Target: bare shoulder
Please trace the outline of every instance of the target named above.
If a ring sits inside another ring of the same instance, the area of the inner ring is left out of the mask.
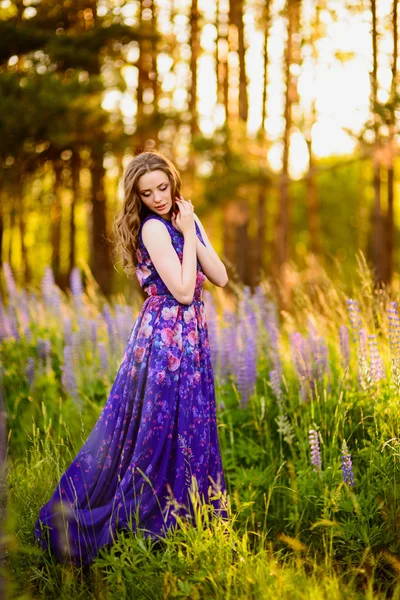
[[[143,224],[142,229],[142,238],[144,243],[150,242],[157,239],[164,240],[170,240],[171,238],[167,226],[158,219],[154,218],[150,218]]]

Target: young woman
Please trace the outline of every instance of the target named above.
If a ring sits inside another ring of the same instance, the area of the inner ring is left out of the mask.
[[[123,268],[130,277],[134,273],[147,296],[128,339],[123,358],[105,406],[86,442],[61,478],[51,499],[41,509],[35,527],[35,537],[44,549],[49,548],[60,561],[67,558],[77,565],[85,565],[96,556],[100,548],[114,542],[116,530],[141,528],[146,536],[162,537],[176,521],[176,515],[192,518],[189,491],[198,490],[200,497],[213,506],[216,512],[227,518],[222,498],[226,491],[217,432],[214,383],[202,289],[206,277],[218,287],[227,284],[226,269],[213,248],[189,201],[180,196],[180,178],[175,166],[158,152],[143,152],[130,161],[124,176],[125,197],[121,211],[115,222],[117,249],[121,252]]]

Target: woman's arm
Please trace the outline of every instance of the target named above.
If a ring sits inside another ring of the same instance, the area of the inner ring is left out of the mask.
[[[177,301],[183,304],[189,304],[192,302],[196,283],[196,233],[193,221],[193,228],[187,228],[184,233],[184,242],[182,264],[172,244],[171,237],[165,225],[157,219],[150,219],[143,224],[142,235],[143,242],[158,273],[165,284]]]
[[[228,280],[227,272],[225,266],[220,259],[210,242],[203,226],[200,220],[194,212],[193,215],[199,226],[201,234],[206,245],[205,247],[196,235],[196,247],[197,257],[204,273],[211,282],[219,287],[223,287],[227,284]]]

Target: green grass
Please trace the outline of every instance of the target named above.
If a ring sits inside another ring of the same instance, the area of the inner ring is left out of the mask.
[[[95,358],[87,347],[82,350],[81,411],[61,387],[62,340],[56,326],[37,326],[36,333],[52,339],[51,366],[37,377],[33,388],[28,386],[25,374],[26,358],[35,354],[35,343],[4,341],[0,348],[4,374],[3,383],[9,418],[9,450],[6,477],[8,491],[3,544],[7,550],[3,575],[6,579],[8,597],[24,599],[49,598],[61,599],[159,599],[163,598],[202,599],[345,599],[400,598],[400,437],[399,433],[400,397],[393,354],[390,349],[386,310],[390,299],[385,292],[375,292],[364,270],[354,295],[360,301],[362,325],[378,335],[379,349],[386,367],[387,379],[375,383],[367,370],[359,382],[361,364],[356,343],[352,342],[350,366],[343,371],[339,347],[339,326],[348,323],[345,295],[326,279],[310,293],[299,286],[293,299],[293,312],[282,314],[280,348],[284,372],[283,403],[280,407],[271,388],[269,376],[268,340],[261,335],[256,388],[245,409],[240,403],[235,376],[223,383],[216,377],[219,435],[227,489],[228,523],[210,513],[212,509],[194,495],[197,526],[183,521],[157,544],[137,533],[121,532],[113,546],[103,549],[90,567],[79,569],[61,563],[33,545],[32,530],[40,508],[49,498],[60,477],[86,439],[101,410],[118,364],[111,365],[109,374],[96,375]],[[308,317],[328,345],[330,374],[318,381],[316,395],[302,402],[288,335],[295,330],[304,333]],[[355,479],[354,489],[343,482],[340,458],[343,439],[351,452]],[[323,468],[315,471],[311,463],[308,430],[318,430]],[[286,433],[278,424],[285,414]]]

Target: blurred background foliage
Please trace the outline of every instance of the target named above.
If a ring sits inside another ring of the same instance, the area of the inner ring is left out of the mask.
[[[112,252],[112,222],[121,205],[123,168],[137,152],[156,147],[176,162],[183,176],[183,196],[191,198],[210,238],[228,268],[231,281],[254,287],[267,276],[277,282],[287,304],[294,284],[287,267],[292,263],[297,269],[321,264],[329,273],[351,280],[358,249],[364,253],[374,270],[377,283],[395,284],[393,273],[399,262],[397,198],[399,93],[397,1],[329,0],[67,0],[0,0],[0,263],[9,263],[19,283],[37,285],[49,264],[61,289],[66,289],[73,268],[87,265],[105,296],[121,292],[130,299],[140,291],[136,281],[128,281]]]

